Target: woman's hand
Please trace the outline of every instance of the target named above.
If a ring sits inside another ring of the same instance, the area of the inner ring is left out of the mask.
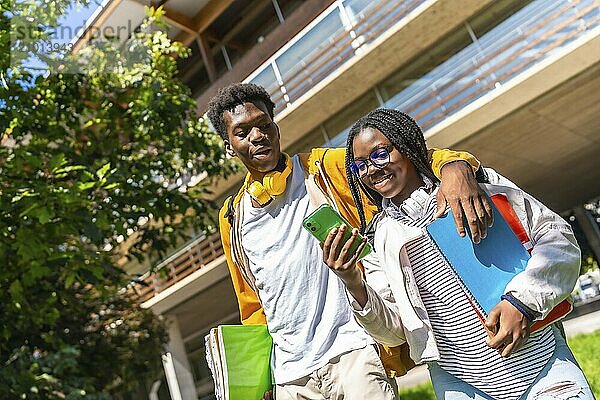
[[[452,211],[459,236],[466,236],[463,218],[463,214],[466,219],[474,243],[479,243],[480,239],[485,238],[487,227],[492,226],[493,220],[493,213],[487,197],[476,181],[471,166],[465,162],[456,161],[443,166],[441,170],[441,183],[437,195],[437,211],[434,218],[438,218],[444,215],[446,208],[446,204],[448,203]]]
[[[495,349],[505,358],[525,343],[529,336],[530,332],[529,324],[525,316],[516,308],[506,300],[501,300],[490,312],[485,322],[485,326],[492,334],[487,340],[488,346]]]
[[[366,305],[367,297],[366,289],[363,284],[363,279],[362,272],[357,265],[358,258],[367,243],[365,237],[354,252],[349,251],[358,234],[358,229],[354,228],[348,240],[342,244],[347,227],[343,224],[339,228],[335,228],[330,231],[323,245],[323,257],[324,261],[328,266],[342,281],[355,299],[362,306]]]

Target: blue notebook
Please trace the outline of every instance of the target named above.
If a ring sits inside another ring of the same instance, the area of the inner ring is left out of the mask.
[[[530,256],[524,247],[495,206],[491,204],[493,209],[494,223],[488,230],[487,237],[475,245],[470,238],[469,232],[464,238],[458,235],[451,210],[444,216],[435,220],[426,228],[438,247],[487,316],[493,307],[501,301],[500,297],[505,291],[506,286],[513,277],[524,270]]]

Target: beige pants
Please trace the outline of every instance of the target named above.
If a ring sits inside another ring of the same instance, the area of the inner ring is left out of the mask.
[[[397,400],[395,385],[388,379],[376,349],[372,344],[364,348],[346,353],[334,358],[326,365],[303,378],[287,383],[275,386],[275,400],[320,400],[324,399],[331,400]]]

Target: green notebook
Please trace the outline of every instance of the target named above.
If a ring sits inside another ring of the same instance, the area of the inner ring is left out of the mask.
[[[264,393],[272,387],[271,365],[272,340],[267,329],[266,325],[222,325],[212,329],[205,339],[208,364],[212,372],[215,383],[215,396],[221,400],[257,400],[262,399]]]

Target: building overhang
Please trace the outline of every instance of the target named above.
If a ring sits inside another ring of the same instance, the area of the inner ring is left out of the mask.
[[[72,41],[72,51],[76,53],[91,39],[99,36],[103,37],[115,35],[122,45],[146,17],[144,7],[157,7],[154,1],[148,0],[104,0],[88,20],[85,25]],[[206,30],[210,24],[230,6],[233,0],[166,0],[162,5],[165,12],[163,19],[168,25],[168,32],[170,37],[187,45],[198,39],[200,34]],[[103,34],[111,31],[111,35]]]
[[[551,56],[497,89],[492,91],[426,132],[428,147],[447,147],[471,151],[482,160],[484,164],[494,168],[557,211],[563,211],[598,196],[600,192],[600,158],[600,115],[597,111],[600,103],[600,28],[596,28]]]
[[[191,340],[207,332],[210,328],[223,323],[229,323],[233,320],[239,321],[238,305],[226,262],[225,257],[222,256],[196,271],[189,276],[145,302],[140,306],[151,310],[158,315],[176,317],[184,341]]]
[[[223,255],[200,268],[168,288],[162,291],[140,305],[143,308],[150,309],[157,314],[161,315],[201,293],[213,285],[221,281],[229,276],[225,256]]]

